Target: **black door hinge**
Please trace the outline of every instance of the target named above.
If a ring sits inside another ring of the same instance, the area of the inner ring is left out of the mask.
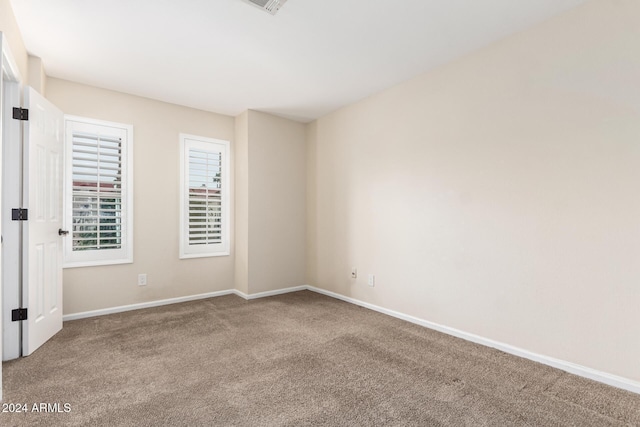
[[[27,312],[27,308],[19,308],[11,311],[11,317],[12,321],[18,321],[27,320],[28,317]]]
[[[29,118],[29,111],[30,110],[17,107],[13,107],[13,119],[27,121]]]
[[[28,220],[28,209],[24,208],[16,208],[12,209],[12,220],[15,221],[24,221]]]

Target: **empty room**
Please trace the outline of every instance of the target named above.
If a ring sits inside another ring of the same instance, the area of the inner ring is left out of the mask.
[[[188,0],[182,1],[0,0],[0,99],[1,325],[0,426],[619,426],[640,424],[640,0],[322,0]]]

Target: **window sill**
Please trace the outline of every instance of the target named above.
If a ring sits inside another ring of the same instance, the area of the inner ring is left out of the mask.
[[[63,264],[63,269],[71,268],[92,267],[104,266],[108,265],[131,264],[133,263],[133,259],[116,259],[114,260],[90,261],[72,262],[68,262]]]
[[[219,253],[213,253],[191,254],[181,254],[179,255],[179,259],[203,258],[208,257],[214,257],[229,256],[231,252],[221,252]]]

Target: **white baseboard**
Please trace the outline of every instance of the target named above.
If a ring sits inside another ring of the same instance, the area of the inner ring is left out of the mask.
[[[307,285],[303,285],[299,286],[270,291],[263,292],[251,294],[246,294],[238,290],[233,289],[233,293],[247,300],[251,300],[255,299],[262,298],[284,294],[294,292],[301,291],[310,289]]]
[[[583,366],[539,354],[513,346],[432,322],[384,308],[349,297],[329,291],[311,286],[306,286],[308,290],[315,292],[366,308],[428,328],[472,342],[503,351],[507,353],[540,363],[583,377],[636,393],[640,395],[640,382],[635,381]]]
[[[381,307],[333,292],[307,285],[251,294],[246,294],[238,290],[234,289],[176,298],[148,302],[72,314],[63,316],[64,321],[73,320],[159,306],[202,299],[234,294],[246,300],[250,300],[278,295],[305,290],[311,291],[385,314],[403,320],[472,342],[503,351],[510,354],[550,366],[573,374],[636,393],[640,395],[640,382],[632,380],[562,360],[542,355],[523,349],[470,333]]]
[[[201,294],[189,296],[166,299],[128,305],[95,310],[71,314],[63,316],[63,321],[67,321],[118,313],[123,312],[172,304],[197,300],[221,296],[235,294],[234,290],[223,290],[225,291],[220,291]]]
[[[62,321],[67,321],[112,314],[129,311],[166,305],[197,300],[234,294],[246,300],[250,300],[294,292],[300,291],[309,289],[306,285],[293,287],[251,294],[246,294],[236,289],[232,289],[201,294],[167,299],[134,304],[114,307],[64,315]]]

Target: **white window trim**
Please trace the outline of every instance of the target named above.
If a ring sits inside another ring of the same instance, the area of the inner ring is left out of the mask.
[[[180,164],[180,179],[179,250],[179,258],[184,259],[206,257],[226,256],[230,255],[230,206],[229,181],[231,177],[230,168],[230,141],[180,133],[180,154],[179,158]],[[224,151],[222,163],[223,169],[221,190],[222,194],[222,243],[216,244],[203,245],[196,249],[188,243],[188,221],[186,221],[188,209],[187,185],[189,181],[187,164],[189,148],[197,148],[210,151],[212,144],[223,146]]]
[[[64,259],[63,268],[72,268],[133,263],[133,221],[134,217],[133,176],[133,125],[70,115],[65,115],[65,147],[64,218],[63,228],[69,231],[72,236],[72,223],[70,219],[73,206],[72,205],[71,188],[69,184],[73,180],[72,173],[73,156],[70,135],[71,129],[68,123],[73,122],[85,124],[112,127],[124,130],[127,136],[126,146],[122,154],[122,161],[127,170],[122,185],[123,198],[126,204],[124,211],[122,229],[124,245],[124,250],[118,250],[119,254],[115,257],[111,251],[87,251],[85,255],[78,257],[77,252],[74,256],[70,238],[64,238]],[[80,259],[70,260],[70,258],[89,258],[92,254],[94,259]]]

